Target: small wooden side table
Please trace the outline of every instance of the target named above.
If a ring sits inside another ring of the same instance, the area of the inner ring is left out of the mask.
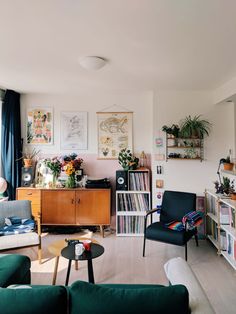
[[[59,240],[52,243],[48,246],[48,250],[51,254],[55,256],[55,262],[53,276],[52,285],[55,285],[56,283],[57,273],[58,269],[59,259],[61,255],[61,252],[63,248],[67,247],[67,243],[64,238],[64,240]],[[72,238],[68,240],[77,240],[81,241],[86,240],[91,240],[93,244],[94,243],[98,243],[97,244],[99,243],[94,239],[84,237],[81,237],[77,238]],[[78,261],[75,262],[76,268],[77,271],[78,269]]]

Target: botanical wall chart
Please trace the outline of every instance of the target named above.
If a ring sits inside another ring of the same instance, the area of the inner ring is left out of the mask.
[[[129,148],[132,152],[132,122],[133,112],[97,112],[98,124],[98,159],[117,159],[120,150],[124,148]]]
[[[64,149],[87,149],[87,112],[61,112],[61,148]]]
[[[53,142],[53,109],[51,108],[43,108],[36,107],[32,108],[28,108],[27,111],[27,143],[30,144],[41,144],[45,145],[52,144]]]

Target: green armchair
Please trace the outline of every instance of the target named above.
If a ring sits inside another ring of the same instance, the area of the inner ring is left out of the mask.
[[[151,223],[148,227],[147,224],[148,218],[150,214],[152,218],[153,213],[158,211],[158,209],[154,209],[147,212],[145,219],[144,233],[143,252],[143,258],[145,255],[145,251],[146,239],[156,241],[182,246],[185,246],[185,259],[187,262],[187,243],[194,235],[197,247],[198,246],[198,242],[197,227],[192,230],[181,230],[183,231],[171,230],[165,225],[173,221],[182,221],[183,216],[187,214],[188,212],[196,210],[196,194],[192,193],[171,191],[165,191],[163,196],[163,200],[160,213],[160,221],[152,223],[152,219],[151,219]]]

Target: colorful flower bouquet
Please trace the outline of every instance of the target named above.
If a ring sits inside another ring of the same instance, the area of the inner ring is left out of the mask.
[[[58,157],[54,157],[52,158],[48,158],[43,161],[46,166],[51,170],[53,177],[53,187],[56,187],[56,181],[61,172],[62,166],[61,162]]]
[[[75,153],[71,153],[73,154],[62,156],[61,158],[62,166],[68,176],[68,179],[66,183],[66,187],[71,188],[77,187],[76,186],[76,176],[79,169],[80,171],[81,166],[83,162],[83,159],[78,157],[79,156]]]

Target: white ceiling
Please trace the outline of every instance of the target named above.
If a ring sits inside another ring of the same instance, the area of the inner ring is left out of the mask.
[[[0,86],[15,89],[22,92],[75,92],[85,90],[116,90],[133,89],[137,90],[166,89],[185,90],[214,89],[236,75],[236,0],[231,0],[0,0]],[[94,55],[106,58],[109,62],[105,67],[96,72],[88,72],[79,66],[78,59],[88,55]]]

